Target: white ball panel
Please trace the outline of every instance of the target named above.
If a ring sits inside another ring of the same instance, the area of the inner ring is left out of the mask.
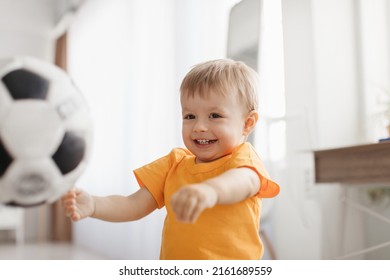
[[[22,100],[14,103],[7,115],[7,121],[3,124],[1,133],[4,144],[9,152],[16,158],[33,158],[46,156],[50,156],[54,153],[62,139],[65,132],[61,120],[53,107],[49,106],[48,102],[33,100]]]
[[[31,205],[47,201],[48,196],[57,188],[62,179],[61,174],[49,157],[37,160],[20,160],[13,162],[5,174],[3,180],[6,190],[5,192],[10,199],[10,202],[15,202],[24,205]]]
[[[23,60],[23,68],[25,69],[33,72],[52,82],[59,80],[68,79],[69,79],[67,74],[61,69],[49,63],[30,57],[25,57]]]
[[[89,160],[92,149],[92,145],[93,139],[92,141],[93,136],[92,129],[85,129],[87,130],[83,131],[84,135],[83,138],[84,138],[86,143],[90,143],[86,145],[86,147],[84,159],[83,161],[87,162]],[[89,127],[91,127],[90,125]]]
[[[52,83],[50,88],[48,98],[49,102],[56,108],[62,119],[67,130],[83,130],[86,128],[90,127],[91,124],[89,111],[86,105],[86,101],[81,95],[70,80],[63,80],[60,82]]]

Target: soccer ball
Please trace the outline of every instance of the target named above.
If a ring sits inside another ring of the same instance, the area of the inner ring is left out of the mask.
[[[68,75],[61,69],[53,65],[34,58],[23,56],[0,60],[0,203],[17,206],[33,206],[56,201],[67,191],[71,188],[85,169],[90,149],[91,135],[91,120],[85,100]]]

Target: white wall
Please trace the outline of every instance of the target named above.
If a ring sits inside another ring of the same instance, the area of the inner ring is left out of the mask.
[[[388,133],[385,129],[385,123],[380,117],[383,103],[378,102],[379,96],[390,89],[390,55],[389,51],[390,13],[390,2],[386,0],[368,1],[370,0],[360,0],[358,7],[358,15],[360,20],[361,32],[360,38],[361,50],[361,72],[362,104],[364,135],[366,140],[374,142],[378,139],[388,137]],[[390,228],[388,224],[377,218],[365,214],[364,224],[365,222],[364,232],[366,235],[366,246],[377,246],[383,242],[387,242],[390,235]],[[370,209],[386,217],[390,217],[390,210],[388,198],[376,203],[368,202]],[[387,246],[364,255],[368,259],[389,259],[390,253],[390,248]],[[386,187],[390,187],[389,183]]]
[[[54,8],[53,1],[47,0],[38,0],[34,1],[24,0],[0,0],[0,29],[1,35],[0,56],[5,57],[20,54],[34,56],[48,61],[52,61],[53,53],[53,30],[55,25]]]
[[[385,138],[387,134],[384,128],[383,122],[378,118],[381,108],[379,101],[378,103],[379,96],[385,90],[389,90],[390,86],[390,68],[389,45],[389,35],[390,23],[389,16],[390,3],[386,0],[378,0],[374,1],[364,0],[360,0],[357,9],[360,20],[361,34],[359,38],[361,58],[361,79],[360,83],[363,100],[362,109],[363,114],[362,127],[364,128],[365,138],[371,141],[375,141],[379,138]]]
[[[282,10],[285,64],[285,85],[286,107],[286,134],[287,155],[285,168],[280,170],[280,176],[282,189],[275,206],[274,220],[275,228],[275,240],[278,257],[282,259],[319,259],[321,255],[321,217],[318,203],[310,197],[307,192],[307,170],[312,170],[309,163],[304,164],[310,156],[304,152],[313,149],[316,133],[315,97],[316,83],[314,53],[311,0],[297,0],[295,1],[282,1]]]
[[[355,57],[352,1],[326,1],[297,0],[293,1],[283,1],[283,15],[285,62],[285,81],[287,132],[287,163],[284,171],[287,175],[283,183],[284,188],[276,208],[276,226],[275,230],[278,255],[283,259],[318,259],[331,257],[338,248],[340,238],[336,235],[340,232],[337,221],[339,211],[337,200],[339,190],[337,186],[314,186],[313,181],[314,168],[311,151],[316,149],[353,144],[357,143],[357,122]],[[324,215],[332,211],[333,215]],[[333,217],[332,221],[326,218]],[[288,237],[284,232],[289,232]]]
[[[342,203],[341,198],[346,196],[358,202],[364,201],[365,189],[335,184],[314,184],[314,165],[312,151],[316,150],[353,145],[377,141],[378,137],[373,136],[371,117],[375,109],[373,91],[367,89],[369,83],[378,81],[388,85],[388,42],[387,1],[319,0],[283,0],[283,15],[285,62],[287,137],[287,159],[286,168],[280,172],[285,175],[281,195],[275,211],[275,230],[277,251],[281,259],[330,259],[340,257],[364,248],[373,243],[372,234],[368,234],[366,225],[375,223],[361,212]],[[351,257],[359,259],[367,257],[363,254],[358,254]],[[378,226],[375,231],[383,231]]]

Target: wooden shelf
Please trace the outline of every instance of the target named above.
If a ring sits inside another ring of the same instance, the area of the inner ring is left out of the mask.
[[[316,183],[346,183],[350,184],[373,183],[390,183],[390,141],[342,148],[314,151],[315,169],[315,179]]]

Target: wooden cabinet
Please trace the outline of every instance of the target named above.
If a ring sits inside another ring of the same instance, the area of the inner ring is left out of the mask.
[[[332,182],[353,184],[368,183],[390,183],[390,141],[342,148],[314,151],[315,168],[315,179],[316,183],[332,183]]]

